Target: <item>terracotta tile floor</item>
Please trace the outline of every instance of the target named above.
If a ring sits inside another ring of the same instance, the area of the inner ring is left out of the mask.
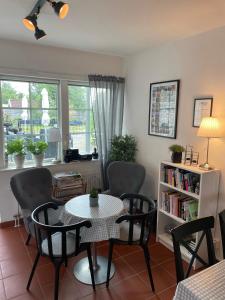
[[[125,299],[134,300],[148,300],[161,299],[168,300],[173,298],[176,286],[176,280],[173,255],[170,251],[160,244],[155,242],[155,238],[151,238],[149,246],[150,253],[152,260],[152,269],[156,292],[152,293],[147,275],[143,254],[140,247],[116,246],[114,250],[114,261],[116,268],[116,272],[110,283],[109,289],[106,289],[105,284],[97,286],[95,294],[91,287],[80,283],[74,278],[72,271],[74,265],[85,253],[75,258],[70,259],[69,263],[67,268],[62,267],[60,278],[60,299],[67,300],[74,300],[78,299],[91,300],[121,300]],[[0,229],[0,300],[11,299],[24,300],[33,299],[44,300],[53,299],[53,288],[54,270],[52,265],[49,260],[45,258],[41,258],[35,274],[34,279],[29,292],[26,291],[26,284],[36,252],[34,239],[29,246],[25,246],[24,242],[27,235],[23,227],[11,228]],[[98,246],[98,252],[102,255],[107,255],[108,247],[107,242],[101,242]]]

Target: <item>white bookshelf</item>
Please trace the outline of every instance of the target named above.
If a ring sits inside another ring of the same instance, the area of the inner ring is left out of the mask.
[[[159,174],[158,199],[158,205],[157,228],[157,240],[169,249],[173,250],[172,238],[170,234],[166,232],[165,227],[169,225],[179,225],[187,222],[181,218],[170,213],[162,209],[162,198],[161,196],[163,191],[174,191],[192,198],[198,201],[198,218],[209,216],[214,216],[216,219],[218,197],[219,181],[220,171],[216,169],[208,171],[201,170],[196,166],[188,166],[181,163],[181,164],[164,161],[160,163]],[[166,166],[176,168],[190,172],[199,175],[200,181],[200,185],[199,194],[181,189],[172,185],[168,183],[164,182],[164,171]],[[207,260],[207,252],[206,245],[203,244],[199,251],[200,255]],[[190,254],[185,248],[181,248],[182,256],[184,260],[189,261],[190,259]],[[198,263],[195,260],[193,267],[196,268],[198,267]],[[200,237],[198,233],[196,236],[196,244]]]

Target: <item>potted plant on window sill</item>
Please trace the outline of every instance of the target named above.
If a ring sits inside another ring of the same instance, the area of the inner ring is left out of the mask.
[[[98,190],[96,188],[92,188],[92,189],[89,196],[90,206],[90,207],[94,207],[98,206]]]
[[[13,155],[15,163],[17,169],[23,168],[26,153],[25,151],[25,147],[24,140],[19,139],[15,139],[15,140],[8,141],[7,146],[7,154],[9,155]]]
[[[27,144],[27,150],[31,152],[33,156],[35,163],[36,167],[42,167],[44,158],[44,153],[47,148],[48,148],[48,144],[46,142],[42,141],[37,141],[35,142],[30,140]]]
[[[172,152],[171,159],[173,163],[181,163],[182,161],[182,152],[186,151],[185,150],[183,146],[175,144],[174,144],[170,146],[169,149]]]

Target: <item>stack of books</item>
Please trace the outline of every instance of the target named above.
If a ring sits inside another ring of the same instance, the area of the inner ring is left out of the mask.
[[[194,193],[199,194],[200,177],[199,174],[197,174],[184,170],[167,166],[165,167],[164,168],[164,182],[169,184],[180,189],[182,189],[186,191]]]
[[[86,187],[86,186],[82,177],[79,173],[58,173],[53,175],[53,196],[57,199],[58,199],[66,201],[74,197],[85,193]]]
[[[195,220],[197,218],[198,214],[198,201],[192,198],[185,195],[183,195],[179,193],[171,191],[162,191],[161,194],[161,209],[167,212],[184,220],[187,221]]]

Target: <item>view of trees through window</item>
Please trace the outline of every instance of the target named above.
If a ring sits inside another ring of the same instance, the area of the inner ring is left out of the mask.
[[[74,149],[79,149],[80,153],[91,153],[96,146],[95,133],[93,114],[91,107],[90,100],[90,88],[87,86],[69,85],[68,89],[69,95],[69,123],[70,143],[70,147]]]
[[[3,80],[1,82],[1,90],[0,96],[3,115],[3,120],[5,144],[10,140],[18,138],[23,139],[42,140],[46,141],[47,129],[53,127],[58,127],[58,84],[34,82],[11,81]],[[57,148],[57,143],[50,143],[45,155],[46,158],[52,158],[56,156]],[[29,153],[25,159],[31,159],[31,155]]]

